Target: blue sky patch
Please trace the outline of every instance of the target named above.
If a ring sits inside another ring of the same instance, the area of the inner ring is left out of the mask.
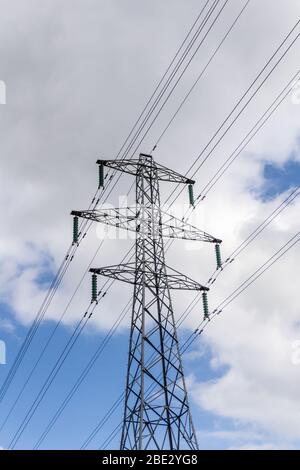
[[[267,163],[264,167],[263,174],[265,181],[263,186],[260,190],[260,198],[265,201],[272,200],[280,194],[286,191],[290,188],[300,185],[300,163],[290,158],[285,164],[281,166],[275,165],[271,163]]]

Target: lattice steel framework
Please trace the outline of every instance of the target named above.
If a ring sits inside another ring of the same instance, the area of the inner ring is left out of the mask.
[[[218,239],[161,211],[159,184],[159,180],[178,183],[193,184],[191,180],[155,162],[150,155],[140,154],[139,159],[127,160],[98,160],[98,164],[135,175],[136,179],[136,207],[132,208],[88,211],[72,211],[73,215],[93,220],[136,232],[135,253],[135,262],[95,269],[91,269],[91,272],[129,283],[134,285],[133,301],[123,423],[120,449],[166,449],[170,450],[185,449],[197,449],[198,445],[189,405],[173,311],[170,289],[207,291],[208,289],[184,275],[165,266],[164,237],[220,243]]]

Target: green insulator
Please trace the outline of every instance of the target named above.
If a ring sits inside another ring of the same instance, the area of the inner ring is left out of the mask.
[[[217,269],[220,269],[222,266],[222,262],[221,255],[220,246],[221,245],[217,244],[215,246],[216,257],[217,265]]]
[[[189,201],[191,206],[194,206],[194,199],[193,188],[193,184],[189,184],[188,186],[189,196]]]
[[[208,302],[207,293],[205,290],[202,294],[203,305],[204,317],[205,318],[209,318],[209,313]]]
[[[78,216],[74,216],[73,221],[73,244],[74,244],[78,242],[79,230],[79,221]]]
[[[92,276],[92,302],[97,301],[97,291],[98,293],[97,284],[97,276],[98,275],[94,274]]]
[[[102,188],[103,186],[104,188],[104,167],[103,163],[100,163],[99,166],[99,180],[98,189]]]

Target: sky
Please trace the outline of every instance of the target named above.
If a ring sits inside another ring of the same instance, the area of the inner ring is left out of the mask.
[[[6,364],[0,359],[0,384],[4,380],[72,240],[71,210],[87,209],[98,185],[97,158],[115,159],[123,143],[205,2],[174,0],[52,0],[0,1],[0,80],[6,85],[6,104],[0,104],[0,207],[2,216],[0,234],[0,339],[6,350]],[[298,243],[212,321],[182,358],[200,449],[300,449],[299,415],[300,365],[294,358],[300,343],[298,263],[300,252]],[[184,174],[199,156],[192,173],[201,165],[195,176],[195,194],[203,194],[202,190],[299,70],[300,39],[296,41],[277,66],[275,57],[261,76],[262,86],[217,145],[217,138],[208,143],[290,31],[296,24],[291,40],[299,33],[300,6],[298,0],[251,0],[210,64],[204,69],[214,51],[245,4],[245,0],[219,1],[216,11],[223,9],[144,140],[131,150],[129,156],[151,151],[159,141],[153,155],[158,162]],[[300,88],[296,84],[286,98],[193,212],[191,223],[223,240],[222,255],[225,260],[300,183]],[[0,405],[0,447],[7,448],[52,368],[90,302],[90,275],[83,276],[89,264],[95,267],[118,264],[133,243],[131,238],[106,239],[94,258],[102,233],[93,225],[80,245],[5,397]],[[53,428],[42,443],[41,448],[80,448],[93,429],[122,392],[125,384],[130,317],[128,313]],[[15,447],[32,449],[52,417],[130,299],[133,290],[116,282],[99,304]],[[209,292],[209,302],[212,310],[293,236],[298,233],[300,201],[297,197],[218,277]],[[178,239],[167,252],[167,263],[205,285],[215,268],[214,247],[207,244],[196,245]],[[120,405],[87,448],[99,448],[123,418]],[[133,182],[131,175],[123,175],[106,201],[111,207],[121,205]],[[181,342],[189,337],[203,317],[202,307],[198,303],[178,330]],[[179,317],[193,299],[195,294],[177,295],[173,295],[175,318]],[[10,416],[6,418],[51,334],[52,338]],[[201,77],[174,120],[159,140],[161,134],[200,73]],[[176,199],[176,209],[179,213],[188,207],[187,190]],[[161,184],[163,204],[172,190],[169,184]],[[108,445],[117,449],[120,438],[117,434]],[[251,95],[250,91],[236,109],[236,116]],[[128,200],[133,204],[135,194],[130,190]]]

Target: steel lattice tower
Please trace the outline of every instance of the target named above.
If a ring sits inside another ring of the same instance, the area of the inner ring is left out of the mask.
[[[220,240],[162,211],[160,201],[159,181],[164,181],[188,184],[191,196],[192,181],[181,175],[156,163],[150,155],[140,154],[139,159],[125,160],[98,160],[100,171],[100,185],[103,185],[103,170],[105,166],[135,175],[136,179],[136,207],[104,210],[80,211],[71,212],[75,217],[79,216],[136,232],[135,253],[135,262],[91,270],[94,276],[99,274],[130,283],[134,285],[133,301],[123,423],[120,449],[138,450],[143,449],[197,449],[198,445],[189,405],[170,293],[170,289],[197,290],[205,293],[208,289],[182,274],[168,267],[165,262],[164,237],[204,241],[219,244]]]

